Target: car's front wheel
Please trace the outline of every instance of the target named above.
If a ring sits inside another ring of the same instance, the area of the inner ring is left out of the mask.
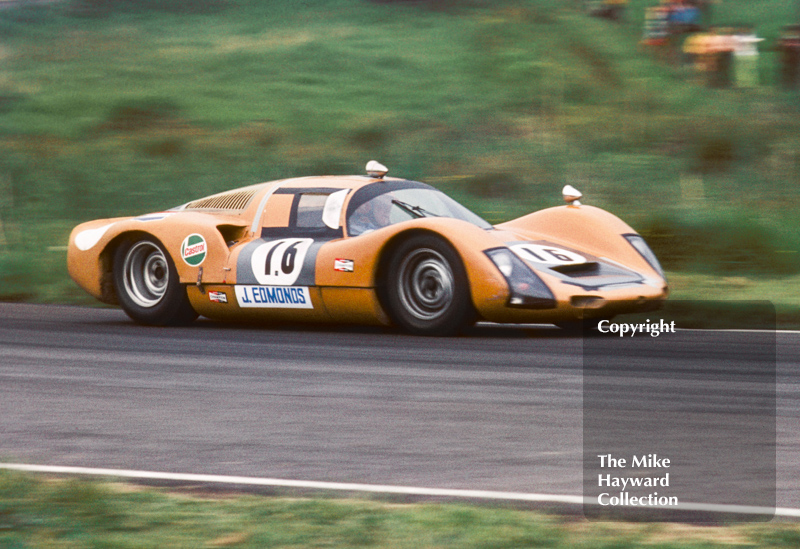
[[[468,282],[461,259],[448,243],[434,236],[423,235],[409,238],[395,249],[389,264],[387,295],[390,315],[395,323],[413,333],[424,335],[452,335],[475,320],[475,312],[470,299]]]
[[[124,311],[134,320],[142,324],[163,326],[188,324],[198,317],[189,302],[185,288],[180,283],[177,271],[173,262],[160,243],[148,236],[140,239],[125,242],[117,248],[114,258],[113,268],[114,282],[118,300]]]

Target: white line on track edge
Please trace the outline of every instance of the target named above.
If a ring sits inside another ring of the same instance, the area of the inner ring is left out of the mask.
[[[145,471],[65,466],[0,463],[0,469],[40,473],[103,476],[134,479],[226,484],[256,486],[281,487],[326,490],[457,498],[556,503],[579,505],[587,504],[599,505],[596,501],[580,496],[458,489],[448,489],[332,482],[295,480],[268,478],[198,474],[172,473]],[[680,503],[676,506],[662,507],[670,510],[762,515],[772,515],[784,517],[800,517],[800,509],[700,503]]]

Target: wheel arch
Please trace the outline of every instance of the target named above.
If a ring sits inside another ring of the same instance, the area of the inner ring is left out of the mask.
[[[391,317],[387,291],[387,285],[389,265],[395,251],[405,242],[417,236],[428,236],[436,238],[448,245],[460,260],[467,286],[467,293],[470,297],[470,302],[473,308],[476,309],[473,297],[469,273],[466,264],[465,258],[451,239],[439,232],[424,228],[412,228],[393,235],[382,247],[379,252],[373,275],[375,283],[375,291],[380,305],[384,313]]]
[[[125,312],[131,319],[140,324],[154,326],[168,326],[185,325],[195,320],[198,314],[189,301],[186,286],[181,281],[173,259],[162,239],[147,231],[131,230],[115,235],[103,249],[103,257],[104,273],[109,271],[111,277],[105,286]]]
[[[138,230],[129,230],[120,233],[111,239],[105,246],[99,255],[101,267],[100,286],[102,294],[101,300],[106,303],[116,305],[120,305],[116,290],[113,271],[114,267],[114,257],[118,248],[125,243],[143,238],[150,238],[156,241],[164,248],[163,242],[156,236],[150,232]]]

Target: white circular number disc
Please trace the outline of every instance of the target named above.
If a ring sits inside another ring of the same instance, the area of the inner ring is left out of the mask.
[[[532,262],[550,265],[557,265],[578,264],[586,262],[586,258],[576,253],[553,246],[534,244],[519,244],[510,247],[512,251],[524,260]]]
[[[293,239],[284,239],[268,242],[258,247],[253,253],[251,261],[253,272],[259,284],[264,285],[286,286],[294,284],[300,274],[306,254],[313,241],[312,239],[295,238]]]

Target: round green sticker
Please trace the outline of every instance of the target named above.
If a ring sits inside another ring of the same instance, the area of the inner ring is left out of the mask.
[[[191,266],[198,266],[203,263],[207,253],[207,247],[205,239],[200,234],[192,234],[185,238],[181,247],[181,256],[186,263]]]

